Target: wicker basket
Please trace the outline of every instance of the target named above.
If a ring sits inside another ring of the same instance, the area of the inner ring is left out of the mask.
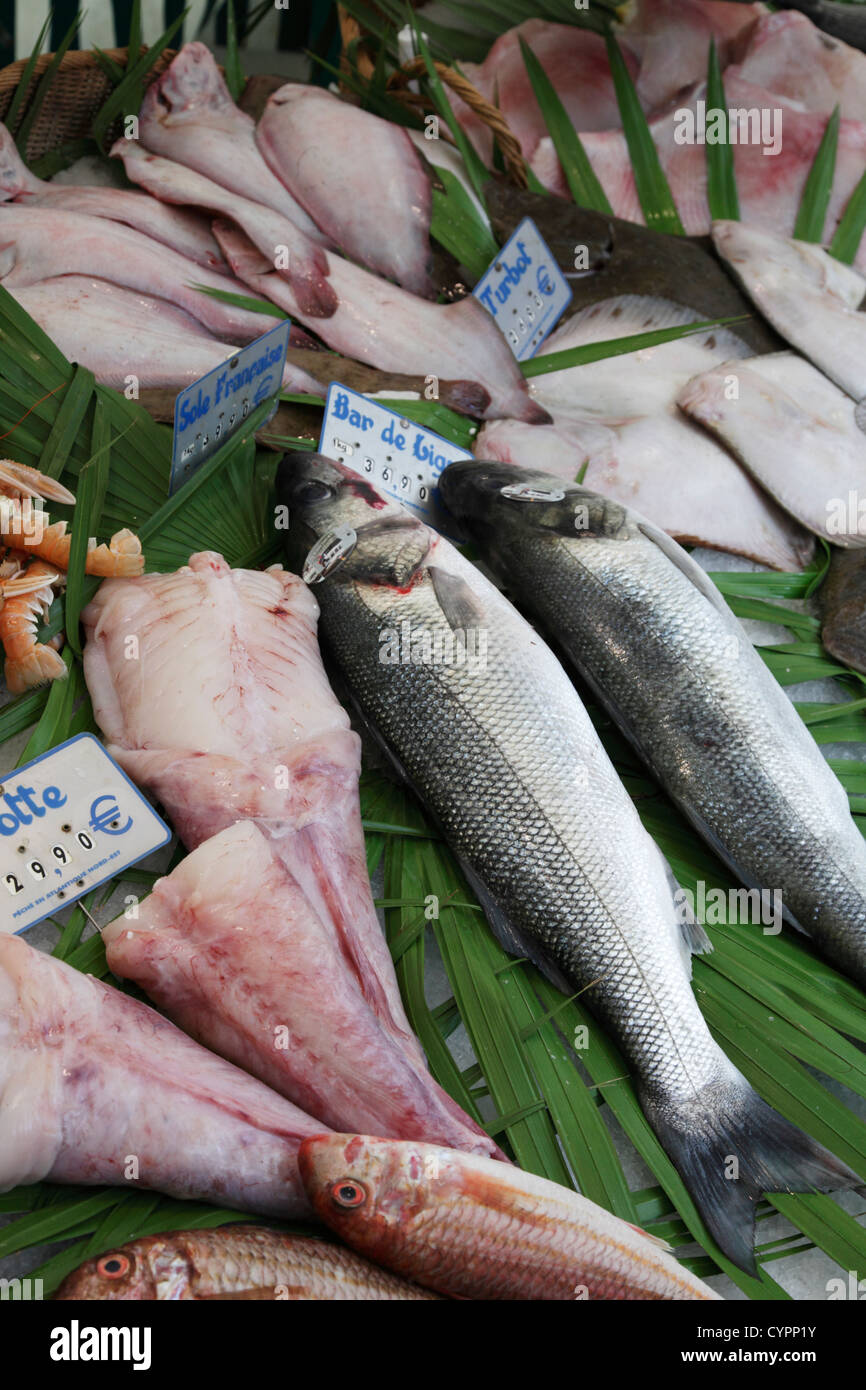
[[[88,136],[95,116],[112,90],[112,85],[92,52],[81,50],[65,54],[54,77],[50,91],[41,108],[28,138],[26,156],[29,163],[65,144]],[[4,120],[26,65],[26,60],[20,60],[0,70],[0,120]],[[37,61],[20,113],[22,120],[26,115],[40,79],[52,60],[52,54],[43,54]],[[143,80],[145,87],[163,71],[175,55],[175,50],[165,50]],[[108,50],[108,57],[125,69],[128,59],[128,49]]]

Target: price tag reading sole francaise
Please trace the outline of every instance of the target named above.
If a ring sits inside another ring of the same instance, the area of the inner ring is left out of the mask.
[[[290,320],[285,320],[239,351],[178,395],[175,402],[173,446],[169,490],[171,496],[197,471],[200,466],[238,430],[251,412],[269,397],[273,397],[273,415],[277,407],[291,325]]]
[[[3,777],[0,795],[0,932],[17,933],[56,912],[168,842],[172,832],[95,737],[83,733]]]
[[[525,217],[476,285],[472,293],[493,316],[519,362],[532,357],[553,328],[572,298],[573,292],[532,219]]]
[[[455,528],[439,502],[438,481],[445,467],[452,462],[472,456],[467,451],[363,395],[332,381],[329,386],[318,451],[369,479],[376,490],[405,505],[427,524],[446,533]]]

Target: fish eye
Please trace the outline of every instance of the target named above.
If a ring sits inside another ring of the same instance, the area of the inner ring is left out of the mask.
[[[297,489],[295,495],[297,501],[306,504],[314,503],[324,500],[329,497],[333,496],[333,489],[322,481],[314,479],[301,484]]]
[[[332,1184],[331,1191],[332,1200],[339,1206],[352,1209],[360,1206],[367,1200],[367,1192],[362,1184],[351,1178],[341,1178]]]
[[[97,1272],[102,1276],[109,1279],[119,1279],[128,1273],[131,1267],[131,1261],[125,1254],[114,1253],[102,1257],[97,1264]]]

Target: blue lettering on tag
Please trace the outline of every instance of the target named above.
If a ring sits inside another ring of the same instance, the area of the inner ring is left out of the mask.
[[[508,341],[516,358],[522,361],[532,356],[554,327],[572,298],[572,290],[531,218],[525,217],[474,288],[473,294],[492,316]]]

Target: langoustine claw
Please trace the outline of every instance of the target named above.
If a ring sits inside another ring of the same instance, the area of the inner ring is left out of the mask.
[[[0,638],[6,655],[5,674],[9,693],[17,694],[46,681],[65,677],[68,668],[57,652],[58,641],[42,644],[37,641],[37,621],[48,614],[55,587],[65,582],[73,538],[65,519],[52,523],[38,504],[45,498],[73,506],[76,497],[62,484],[33,468],[10,460],[0,460]],[[97,577],[131,577],[143,573],[144,561],[140,542],[131,530],[124,529],[114,534],[107,545],[89,537],[84,572]]]

